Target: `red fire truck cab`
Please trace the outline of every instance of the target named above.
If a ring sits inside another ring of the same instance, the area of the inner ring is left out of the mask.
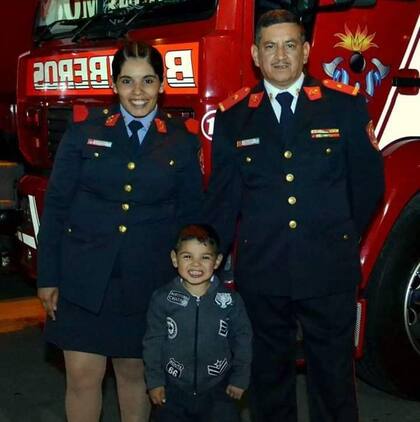
[[[18,73],[18,134],[22,154],[36,171],[21,178],[19,187],[25,219],[17,234],[22,244],[23,263],[29,273],[36,277],[35,262],[39,216],[42,212],[44,195],[55,151],[68,121],[79,106],[103,105],[113,101],[110,72],[113,54],[124,38],[141,39],[154,45],[162,52],[166,69],[165,92],[161,106],[173,114],[199,120],[205,167],[208,175],[214,118],[218,102],[243,86],[252,86],[257,78],[250,56],[255,20],[262,12],[275,7],[289,8],[301,15],[312,47],[308,71],[319,79],[331,78],[346,84],[356,85],[366,97],[376,129],[376,134],[385,159],[386,177],[386,193],[384,201],[361,244],[361,260],[363,271],[359,294],[358,320],[355,341],[359,372],[364,379],[385,390],[413,398],[420,398],[417,374],[420,370],[420,161],[419,77],[420,57],[419,37],[420,23],[418,3],[410,0],[96,0],[42,0],[35,23],[34,46],[30,52],[20,57]]]

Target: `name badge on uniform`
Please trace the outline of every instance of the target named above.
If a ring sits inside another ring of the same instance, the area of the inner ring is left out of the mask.
[[[254,145],[256,145],[260,143],[260,138],[249,138],[251,139],[246,139],[237,141],[236,143],[236,147],[239,148]]]
[[[112,146],[112,142],[108,141],[100,140],[89,138],[87,142],[88,145],[90,145],[104,147],[110,148]]]
[[[312,129],[311,132],[311,138],[314,139],[329,138],[333,138],[337,139],[340,138],[340,130],[337,128],[327,128],[325,129]]]

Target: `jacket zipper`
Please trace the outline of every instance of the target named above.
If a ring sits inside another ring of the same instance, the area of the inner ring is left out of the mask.
[[[199,311],[200,297],[196,297],[196,306],[195,325],[195,329],[194,350],[194,390],[193,394],[197,396],[197,387],[198,357],[198,329],[199,315]]]

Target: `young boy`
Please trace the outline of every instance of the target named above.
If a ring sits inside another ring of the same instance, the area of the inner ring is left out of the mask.
[[[239,415],[234,399],[240,399],[249,382],[251,357],[251,345],[252,331],[242,300],[238,294],[226,288],[214,274],[223,259],[219,251],[219,238],[211,227],[203,225],[188,225],[181,230],[175,248],[171,253],[171,259],[179,275],[170,283],[157,290],[152,297],[148,313],[148,326],[144,341],[144,356],[146,380],[151,400],[158,408],[155,417],[156,422],[213,421],[239,422]]]

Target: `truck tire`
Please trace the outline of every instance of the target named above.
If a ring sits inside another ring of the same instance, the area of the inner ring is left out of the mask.
[[[357,363],[357,373],[360,378],[380,389],[398,396],[416,400],[420,400],[420,383],[419,379],[420,369],[420,194],[417,194],[404,209],[391,231],[376,264],[367,288],[365,296],[367,300],[367,316],[363,358]]]

